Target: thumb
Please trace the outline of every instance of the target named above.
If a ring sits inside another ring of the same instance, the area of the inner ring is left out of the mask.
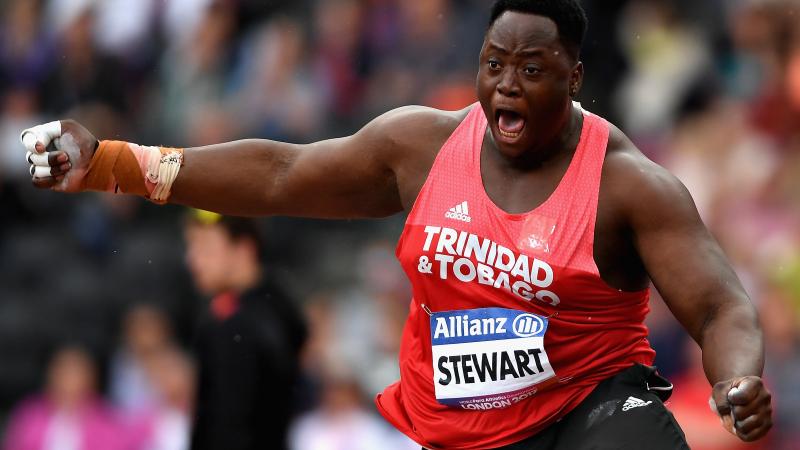
[[[728,394],[728,399],[731,405],[745,405],[754,400],[758,394],[759,389],[762,385],[759,379],[755,379],[751,377],[746,377],[733,385]]]
[[[35,153],[43,153],[53,140],[60,137],[62,132],[60,120],[47,123],[35,126],[21,132],[20,139],[27,151]]]
[[[729,415],[731,410],[731,406],[728,395],[734,384],[734,380],[727,380],[716,383],[713,388],[711,397],[709,400],[712,410],[721,416]]]
[[[741,382],[741,379],[732,379],[716,383],[713,388],[711,398],[708,400],[711,407],[720,417],[723,424],[724,428],[735,435],[736,433],[734,424],[735,424],[732,414],[732,406],[730,401],[731,395],[737,395],[738,391],[737,385]]]

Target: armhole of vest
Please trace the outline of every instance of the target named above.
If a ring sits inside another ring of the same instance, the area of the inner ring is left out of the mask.
[[[606,286],[613,289],[602,277],[595,258],[595,242],[597,219],[599,212],[599,207],[600,191],[603,180],[603,170],[610,140],[610,133],[611,125],[607,120],[590,112],[584,110],[590,120],[594,121],[594,126],[603,127],[601,132],[604,136],[604,144],[601,150],[597,150],[598,154],[590,156],[600,158],[599,169],[597,176],[596,198],[594,200],[594,214],[591,218],[591,226],[588,235],[590,242],[589,248],[591,268],[600,281]]]
[[[467,131],[469,127],[473,125],[475,121],[474,115],[479,112],[475,111],[480,109],[480,104],[476,102],[467,114],[449,136],[438,150],[430,169],[418,193],[406,218],[403,229],[398,239],[398,242],[395,248],[395,255],[398,256],[404,240],[409,220],[413,218],[417,209],[420,198],[427,190],[432,181],[432,175],[436,173],[438,166],[441,165],[441,161],[449,150],[456,136]]]

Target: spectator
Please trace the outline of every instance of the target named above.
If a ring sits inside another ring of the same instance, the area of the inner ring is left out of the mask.
[[[290,450],[417,450],[419,446],[409,439],[393,430],[378,417],[366,410],[360,389],[354,378],[343,373],[337,375],[329,374],[324,383],[321,403],[319,408],[300,417],[293,426],[290,435]]]
[[[154,387],[156,400],[151,406],[149,411],[143,417],[143,432],[145,436],[141,450],[189,450],[190,441],[191,417],[194,399],[195,383],[194,367],[188,357],[181,351],[173,347],[163,347],[150,357],[147,370],[148,378]]]
[[[157,357],[166,348],[172,345],[170,324],[163,312],[153,306],[141,304],[133,307],[126,313],[123,323],[123,340],[121,348],[117,350],[112,359],[109,384],[110,398],[114,404],[124,412],[134,415],[152,406],[156,399],[156,392],[153,384],[147,374],[147,368],[153,358]]]
[[[257,31],[246,43],[248,52],[252,57],[243,62],[243,71],[247,76],[240,91],[237,95],[239,107],[245,111],[245,125],[252,131],[253,135],[273,139],[290,139],[296,141],[307,139],[315,134],[320,127],[322,111],[321,93],[311,78],[309,69],[303,57],[306,45],[300,24],[292,20],[283,18],[271,21]]]
[[[177,251],[180,229],[164,224],[175,209],[150,207],[130,197],[95,196],[75,199],[32,192],[18,142],[20,130],[36,123],[67,117],[85,121],[104,138],[124,139],[135,134],[148,144],[200,145],[240,136],[275,138],[303,142],[346,134],[363,125],[363,120],[401,104],[415,103],[455,110],[474,100],[474,57],[482,41],[489,1],[481,0],[138,0],[0,0],[0,267],[0,359],[0,415],[6,416],[45,368],[30,356],[54,336],[89,324],[97,345],[113,342],[117,332],[112,312],[122,307],[112,294],[128,289],[173,302],[176,330],[190,330],[197,309]],[[587,74],[580,98],[587,110],[614,119],[648,155],[678,175],[691,191],[703,217],[728,254],[755,301],[760,301],[767,339],[766,379],[776,396],[772,450],[797,448],[800,400],[795,380],[800,362],[798,311],[800,307],[800,60],[799,1],[584,0],[591,22],[582,58]],[[347,359],[362,392],[372,392],[396,374],[396,327],[407,311],[408,296],[396,288],[377,291],[369,285],[388,268],[392,250],[370,251],[375,240],[395,240],[402,218],[341,228],[337,223],[278,219],[268,273],[290,284],[300,294],[322,293],[329,301],[313,305],[320,320],[308,366],[322,370],[322,356]],[[658,353],[657,365],[676,380],[676,399],[707,388],[682,345],[688,338],[655,296],[651,301],[650,339]],[[161,389],[145,363],[132,372],[117,370],[133,351],[126,343],[111,374],[111,395],[121,404],[141,402],[147,417],[163,406]],[[42,284],[22,276],[55,266],[59,275]],[[689,411],[706,415],[705,396],[694,395]],[[221,322],[209,312],[205,325],[219,327]],[[70,254],[63,261],[37,255]]]
[[[226,217],[197,210],[190,217],[186,226],[187,262],[197,288],[203,293],[213,297],[207,318],[198,331],[196,349],[199,366],[199,382],[196,419],[192,440],[192,450],[248,450],[285,448],[287,430],[293,403],[293,388],[297,381],[299,352],[306,338],[305,323],[291,301],[268,276],[262,251],[262,240],[256,222],[246,219]]]
[[[120,120],[122,114],[127,113],[127,104],[125,80],[118,61],[98,49],[93,39],[95,27],[95,0],[66,1],[62,0],[55,0],[50,3],[50,21],[47,25],[55,30],[57,41],[56,51],[61,57],[61,62],[48,76],[43,82],[41,99],[43,110],[50,114],[59,114],[74,113],[76,108],[83,110],[89,109],[103,111],[96,114],[109,119]]]
[[[132,438],[117,419],[111,409],[99,398],[96,388],[96,366],[88,352],[79,347],[66,346],[59,349],[51,360],[47,375],[47,384],[43,393],[23,402],[13,413],[3,446],[4,450],[127,450],[131,448]]]
[[[56,65],[53,59],[54,51],[53,37],[50,32],[42,32],[43,24],[41,10],[42,2],[38,0],[11,0],[0,7],[3,13],[0,30],[0,94],[10,87],[30,89],[38,88],[43,79]]]

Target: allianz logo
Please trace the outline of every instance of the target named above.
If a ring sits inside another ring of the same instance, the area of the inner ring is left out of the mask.
[[[544,328],[544,322],[541,317],[528,313],[517,316],[513,321],[512,328],[515,334],[521,337],[531,337],[541,332]]]
[[[506,334],[508,318],[504,317],[480,318],[471,318],[467,314],[460,316],[436,317],[433,338],[453,338],[500,334]],[[513,321],[511,328],[514,334],[523,338],[534,336],[542,331],[545,326],[544,321],[541,317],[527,313],[519,314]]]

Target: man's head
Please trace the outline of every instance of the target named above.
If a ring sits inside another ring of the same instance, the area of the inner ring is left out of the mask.
[[[503,13],[510,11],[546,17],[552,20],[557,27],[561,43],[576,63],[579,59],[580,50],[586,31],[588,22],[584,11],[578,0],[497,0],[493,5],[489,24],[490,28]]]
[[[185,235],[187,247],[186,261],[198,289],[209,296],[228,291],[239,291],[251,288],[259,279],[262,269],[262,245],[263,241],[257,222],[251,219],[223,216],[205,211],[195,210],[189,214],[185,229]]]
[[[585,13],[577,0],[497,0],[493,6],[491,18],[480,57],[480,66],[477,81],[478,97],[490,123],[492,133],[499,150],[508,157],[517,157],[527,152],[540,150],[553,144],[566,125],[572,111],[571,100],[577,93],[582,82],[583,68],[579,60],[580,49],[587,25]]]

